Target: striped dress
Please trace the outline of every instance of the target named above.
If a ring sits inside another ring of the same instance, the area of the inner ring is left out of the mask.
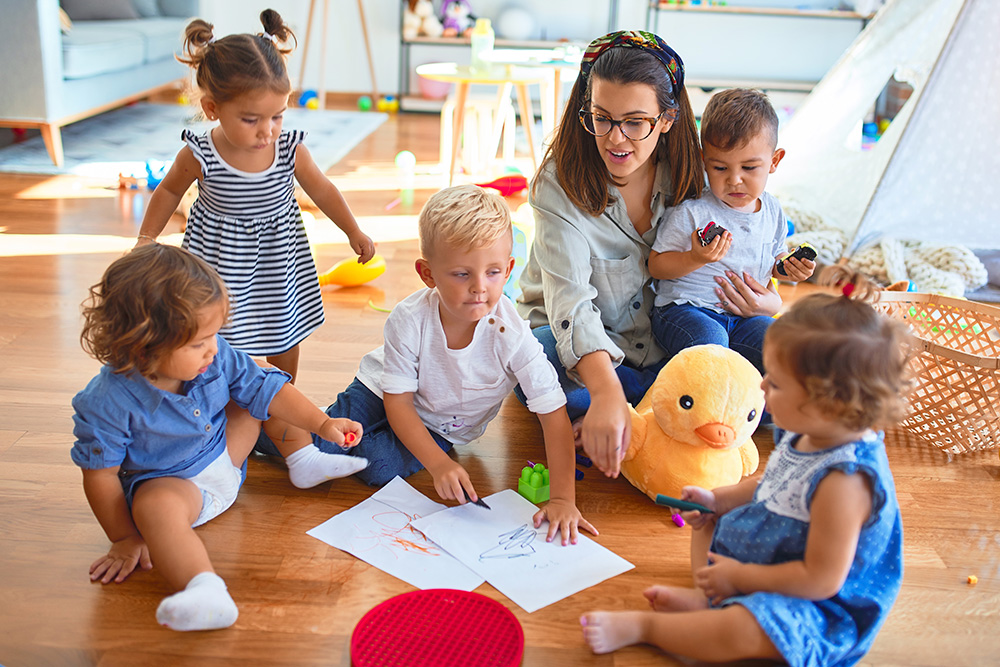
[[[283,353],[297,345],[325,321],[317,273],[299,208],[294,195],[295,151],[306,135],[300,131],[283,131],[278,139],[273,165],[261,172],[251,173],[238,170],[222,160],[213,143],[210,132],[199,136],[185,129],[181,135],[202,167],[202,178],[198,185],[198,196],[189,213],[183,246],[205,260],[219,272],[229,289],[231,302],[231,322],[220,332],[232,347],[253,355],[274,355]]]

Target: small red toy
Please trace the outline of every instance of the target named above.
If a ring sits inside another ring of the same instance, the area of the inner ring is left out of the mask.
[[[486,188],[490,188],[498,191],[501,196],[507,197],[520,192],[526,189],[528,185],[526,177],[520,174],[512,174],[500,177],[488,183],[477,183],[476,185]]]
[[[353,443],[355,441],[356,437],[354,433],[353,432],[349,432],[345,434],[345,445],[349,445]]]

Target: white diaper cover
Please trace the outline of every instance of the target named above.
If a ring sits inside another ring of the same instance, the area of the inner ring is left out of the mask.
[[[203,501],[201,512],[191,527],[196,527],[203,524],[219,515],[228,509],[235,501],[242,482],[242,472],[240,468],[233,466],[228,451],[223,450],[222,454],[206,468],[189,480],[197,486],[201,492]]]

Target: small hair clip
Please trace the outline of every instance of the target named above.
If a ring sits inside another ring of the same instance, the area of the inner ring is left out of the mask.
[[[212,35],[209,39],[206,44],[211,44],[216,42],[217,41],[217,37],[213,34]]]
[[[845,298],[849,298],[852,293],[853,293],[855,286],[853,283],[845,283],[842,288],[842,293]]]
[[[279,41],[278,37],[276,35],[269,33],[265,32],[261,35],[268,38],[272,41],[273,44],[278,45]]]

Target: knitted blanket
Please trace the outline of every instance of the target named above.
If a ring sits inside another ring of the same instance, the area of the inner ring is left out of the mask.
[[[868,276],[883,285],[905,280],[910,282],[916,291],[963,297],[965,292],[985,285],[988,277],[986,267],[969,248],[958,244],[940,244],[914,240],[883,237],[859,249],[846,259],[848,266]],[[787,238],[789,246],[793,247],[803,242],[809,242],[817,251],[819,263],[836,264],[842,257],[849,242],[847,235],[841,230],[825,222],[819,214],[791,201],[781,201],[782,208],[795,225],[796,232]]]

